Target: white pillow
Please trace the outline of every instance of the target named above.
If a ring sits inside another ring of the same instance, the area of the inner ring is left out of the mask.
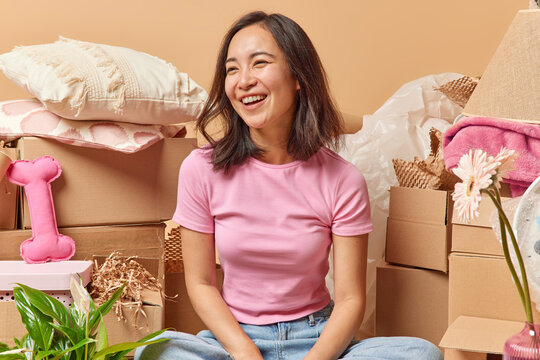
[[[153,56],[127,48],[83,42],[60,37],[58,41],[50,44],[17,47],[10,52],[0,55],[0,68],[6,76],[44,103],[48,110],[64,118],[76,120],[107,120],[145,124],[170,124],[195,120],[207,98],[207,92],[184,73],[179,72],[173,65]]]

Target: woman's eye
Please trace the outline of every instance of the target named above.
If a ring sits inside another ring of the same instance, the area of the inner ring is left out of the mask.
[[[235,72],[238,69],[234,67],[230,67],[226,69],[226,74],[228,75]]]
[[[268,63],[267,61],[263,60],[259,60],[255,61],[254,65],[256,66],[260,66]]]

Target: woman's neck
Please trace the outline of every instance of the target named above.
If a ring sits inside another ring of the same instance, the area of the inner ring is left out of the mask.
[[[277,165],[289,163],[295,160],[288,152],[287,149],[289,133],[290,130],[271,133],[271,134],[266,131],[261,131],[261,129],[251,129],[251,137],[253,142],[265,152],[258,158],[258,160],[271,164]]]

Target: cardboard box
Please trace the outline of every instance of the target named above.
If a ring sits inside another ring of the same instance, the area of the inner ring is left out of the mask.
[[[389,217],[394,219],[433,224],[444,225],[448,224],[453,210],[453,201],[452,203],[450,192],[446,191],[424,189],[400,187],[392,186],[390,190]]]
[[[483,194],[478,208],[479,216],[468,223],[460,220],[457,211],[453,211],[452,222],[452,242],[451,252],[457,252],[483,254],[503,256],[503,252],[502,247],[493,230],[490,219],[496,208],[489,196]],[[503,202],[510,199],[506,197],[502,197]]]
[[[482,254],[501,256],[504,256],[501,243],[498,240],[492,228],[476,226],[470,226],[458,224],[453,224],[452,229],[451,251],[456,252]]]
[[[172,218],[176,205],[178,171],[183,160],[196,146],[196,139],[180,138],[165,139],[144,150],[131,154],[114,151],[73,146],[61,143],[54,140],[29,137],[20,139],[18,143],[21,159],[30,160],[46,155],[54,157],[62,167],[62,175],[51,184],[58,227],[88,226],[118,224],[154,223]],[[30,228],[31,224],[28,204],[24,196],[22,216],[23,228]]]
[[[448,270],[448,256],[450,244],[450,233],[446,225],[429,224],[398,220],[388,218],[387,229],[387,242],[385,260],[390,263],[413,266],[447,272]]]
[[[390,194],[389,216],[387,226],[386,249],[385,260],[390,263],[419,267],[448,272],[448,257],[451,241],[451,232],[450,219],[452,212],[452,202],[450,192],[434,190],[399,187],[391,187]]]
[[[160,330],[164,328],[164,319],[165,313],[164,302],[162,297],[160,291],[144,290],[142,294],[143,307],[138,310],[136,305],[122,305],[121,309],[124,320],[119,319],[113,310],[103,318],[108,334],[109,344],[115,344],[123,342],[132,342],[137,341],[151,333]],[[135,260],[139,263],[155,277],[158,279],[163,277],[163,262],[161,258],[138,258]],[[99,264],[103,263],[107,257],[98,256],[94,257]]]
[[[375,336],[413,336],[423,338],[433,343],[438,344],[446,330],[448,323],[447,311],[448,307],[448,275],[437,271],[395,266],[385,264],[377,267],[376,305],[376,321]]]
[[[152,332],[157,331],[163,328],[164,320],[164,306],[160,291],[144,291],[143,298],[143,305],[138,314],[136,305],[122,305],[122,313],[126,320],[119,320],[113,309],[104,318],[104,320],[108,334],[109,345],[116,344],[122,342],[136,341]],[[27,332],[22,323],[14,301],[0,301],[0,317],[2,321],[0,328],[0,341],[13,347],[14,343],[13,338],[20,338]],[[139,258],[136,260],[147,269],[154,277],[159,277],[163,268],[161,259],[149,258]],[[98,262],[103,261],[105,257],[97,257]]]
[[[452,253],[450,258],[448,323],[452,324],[459,316],[465,316],[514,321],[525,321],[525,313],[518,293],[512,279],[504,257],[495,256]],[[533,303],[533,315],[536,321],[540,320],[540,314]]]
[[[496,357],[492,354],[501,354],[505,343],[508,338],[520,332],[524,326],[524,322],[517,322],[465,316],[459,316],[448,328],[439,345],[445,349],[445,359],[457,359],[470,360],[491,359]]]
[[[7,180],[7,176],[2,176],[4,175],[2,171],[0,171],[0,229],[15,229],[17,224],[18,194],[18,187]],[[18,157],[17,149],[13,148],[0,148],[0,168],[4,169],[8,165],[9,161],[8,157],[15,161]],[[7,157],[3,155],[7,155]]]
[[[165,230],[165,224],[159,223],[159,224],[102,226],[88,227],[64,228],[59,229],[60,233],[71,237],[75,241],[76,247],[76,251],[73,260],[91,260],[94,255],[102,255],[106,256],[115,251],[119,251],[120,255],[158,258],[162,258],[163,253]],[[32,230],[14,230],[12,231],[0,231],[0,260],[21,260],[20,251],[20,245],[23,241],[32,237]]]

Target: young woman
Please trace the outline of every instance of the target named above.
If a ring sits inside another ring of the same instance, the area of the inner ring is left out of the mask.
[[[181,225],[186,282],[193,307],[209,329],[196,336],[174,332],[164,333],[169,341],[141,348],[136,352],[136,359],[266,360],[271,359],[443,359],[440,351],[427,341],[414,338],[375,338],[357,342],[353,338],[362,321],[365,305],[365,286],[368,234],[372,229],[368,194],[364,179],[357,169],[326,146],[336,146],[342,129],[341,118],[330,97],[323,67],[310,40],[298,24],[283,15],[254,12],[239,19],[227,33],[220,50],[210,97],[197,123],[198,128],[210,142],[208,146],[195,150],[182,163],[179,178],[178,205],[173,220]],[[219,116],[224,120],[224,138],[215,140],[205,131],[209,121]],[[333,244],[334,302],[324,284],[328,268],[328,255]],[[217,247],[224,275],[222,292],[216,288],[215,253]]]

